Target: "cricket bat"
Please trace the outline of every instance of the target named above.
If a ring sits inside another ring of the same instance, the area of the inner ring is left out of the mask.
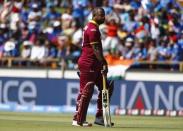
[[[109,95],[108,89],[106,87],[106,77],[104,73],[102,73],[103,80],[103,84],[102,97],[102,106],[103,112],[104,126],[107,127],[111,127],[111,119],[110,110]]]

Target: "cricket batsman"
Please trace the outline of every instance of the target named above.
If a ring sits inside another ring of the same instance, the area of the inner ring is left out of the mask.
[[[82,49],[82,53],[78,61],[78,65],[80,73],[80,90],[77,98],[76,111],[76,112],[73,118],[73,122],[72,125],[75,126],[88,126],[86,127],[92,126],[92,124],[87,122],[86,121],[86,117],[89,104],[91,98],[93,94],[95,84],[98,88],[99,92],[97,103],[97,108],[96,117],[94,123],[100,125],[104,126],[103,112],[102,109],[102,91],[103,87],[101,70],[107,77],[108,67],[107,63],[103,55],[103,51],[102,47],[101,36],[99,29],[99,25],[105,22],[105,13],[103,8],[95,8],[92,13],[92,20],[90,20],[84,28],[83,33]],[[107,81],[106,84],[107,87],[109,92],[109,99],[110,99],[113,92],[113,82],[111,81]],[[111,123],[112,126],[115,123]]]

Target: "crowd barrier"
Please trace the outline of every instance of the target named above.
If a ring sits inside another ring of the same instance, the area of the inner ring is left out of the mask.
[[[46,58],[42,60],[31,60],[30,58],[12,57],[2,57],[4,58],[0,58],[0,66],[2,67],[6,67],[10,68],[14,67],[34,68],[44,68],[59,69],[61,68],[63,70],[67,68],[65,60],[61,58]],[[175,70],[181,72],[183,72],[183,61],[176,62],[174,61],[145,61],[139,60],[134,62],[135,67],[139,67],[141,69],[148,69],[155,70],[161,68],[159,69],[170,70]]]

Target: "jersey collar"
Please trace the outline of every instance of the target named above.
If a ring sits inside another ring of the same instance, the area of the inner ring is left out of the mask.
[[[90,20],[90,23],[92,23],[98,26],[99,26],[94,20]]]

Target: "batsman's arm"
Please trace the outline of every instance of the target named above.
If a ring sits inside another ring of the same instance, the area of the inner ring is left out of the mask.
[[[98,43],[93,43],[95,44],[91,44],[95,54],[96,58],[102,63],[103,67],[103,72],[107,74],[108,70],[107,62],[104,57],[103,55],[103,51],[102,46]]]

